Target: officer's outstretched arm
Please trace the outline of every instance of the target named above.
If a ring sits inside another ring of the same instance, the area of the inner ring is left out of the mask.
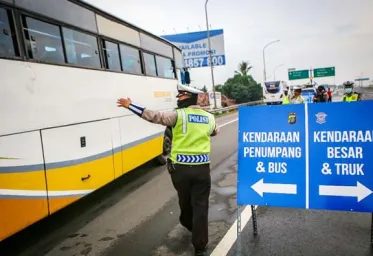
[[[166,126],[173,127],[175,124],[177,119],[177,115],[176,111],[172,111],[162,112],[149,110],[145,108],[132,103],[131,103],[128,108],[130,110],[137,115],[143,119],[152,123],[160,124]]]

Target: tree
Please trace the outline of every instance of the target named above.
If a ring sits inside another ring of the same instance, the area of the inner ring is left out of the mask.
[[[236,73],[240,73],[242,76],[246,77],[249,71],[251,70],[252,66],[249,66],[249,62],[247,61],[241,61],[243,62],[239,63],[238,67],[238,71],[236,71]]]
[[[222,84],[217,84],[219,85],[215,85],[215,91],[220,92],[222,92],[223,88],[224,85]]]
[[[248,62],[243,61],[238,65],[240,72],[236,71],[234,76],[230,78],[222,85],[216,85],[216,91],[220,91],[224,95],[229,98],[236,100],[236,103],[243,103],[251,101],[255,101],[259,100],[263,97],[261,85],[255,81],[251,75],[248,75],[248,73],[253,66],[249,66]]]

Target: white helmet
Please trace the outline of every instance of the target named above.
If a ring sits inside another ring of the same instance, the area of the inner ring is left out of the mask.
[[[202,91],[189,86],[183,85],[178,83],[177,87],[178,91],[178,95],[176,96],[178,97],[182,95],[189,94],[203,94],[204,92]]]

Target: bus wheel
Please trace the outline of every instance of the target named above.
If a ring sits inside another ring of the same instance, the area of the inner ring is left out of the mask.
[[[165,131],[163,145],[163,153],[156,158],[157,163],[161,165],[165,165],[167,163],[167,159],[170,155],[172,146],[172,133],[170,129],[168,127]]]

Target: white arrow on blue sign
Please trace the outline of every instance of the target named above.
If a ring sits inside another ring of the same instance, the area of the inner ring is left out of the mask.
[[[258,181],[258,182],[251,186],[251,188],[255,191],[256,191],[262,198],[264,193],[268,193],[287,194],[296,194],[297,192],[297,185],[295,184],[284,184],[268,183],[264,183],[264,179],[262,179]]]
[[[359,202],[371,194],[372,194],[372,191],[368,188],[363,185],[359,182],[358,181],[356,186],[341,186],[321,185],[319,187],[319,195],[324,196],[334,196],[351,197],[355,197],[357,198],[357,202]]]

